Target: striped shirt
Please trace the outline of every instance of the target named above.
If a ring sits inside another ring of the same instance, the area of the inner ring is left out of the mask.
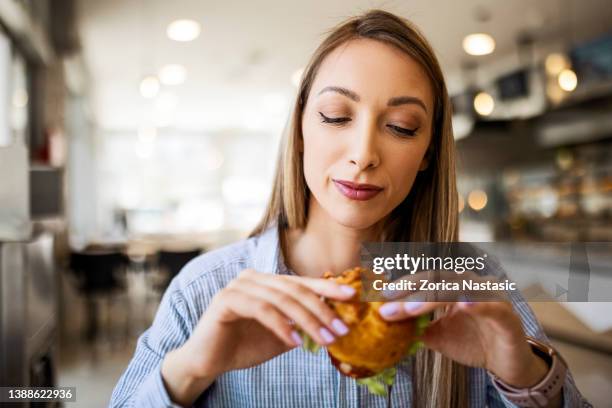
[[[171,283],[164,295],[152,324],[138,339],[134,356],[113,391],[110,403],[110,407],[177,407],[170,400],[161,376],[161,364],[166,353],[181,346],[188,338],[212,298],[244,269],[252,268],[260,272],[290,275],[280,251],[278,228],[272,227],[256,237],[249,238],[199,256],[188,263]],[[398,364],[395,383],[385,397],[370,394],[365,386],[359,385],[352,379],[340,374],[332,365],[323,349],[312,355],[298,347],[255,367],[227,372],[217,378],[197,399],[194,406],[201,407],[398,407],[412,407],[411,357]],[[469,368],[469,401],[471,407],[510,407],[514,406],[499,394],[483,368]],[[547,341],[546,337],[527,303],[518,295],[513,295],[512,303],[522,322],[526,334]],[[576,407],[590,406],[579,393],[569,374],[563,388],[564,407]],[[499,276],[504,274],[500,265],[491,263],[488,273]]]

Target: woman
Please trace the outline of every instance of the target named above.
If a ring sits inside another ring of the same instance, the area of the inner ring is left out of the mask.
[[[524,390],[541,381],[550,370],[546,362],[526,343],[525,334],[546,340],[529,307],[522,301],[472,304],[388,302],[381,310],[381,316],[392,321],[434,311],[438,319],[423,337],[427,348],[399,367],[396,382],[386,398],[373,395],[334,369],[324,352],[313,356],[301,350],[297,325],[322,346],[347,333],[348,328],[323,302],[320,295],[341,300],[352,297],[352,289],[321,278],[325,271],[339,272],[359,264],[360,244],[367,241],[457,241],[458,234],[453,135],[450,123],[451,112],[444,79],[434,53],[422,35],[411,24],[387,12],[374,10],[340,24],[322,43],[306,68],[292,116],[281,149],[272,196],[262,222],[246,240],[209,253],[190,262],[167,289],[152,327],[140,337],[133,360],[120,380],[112,396],[111,406],[292,406],[412,406],[423,407],[512,406],[491,383],[494,374],[502,383]],[[578,406],[584,402],[568,375],[561,389],[546,398],[547,406]]]

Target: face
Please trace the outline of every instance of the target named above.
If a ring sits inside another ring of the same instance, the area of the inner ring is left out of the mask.
[[[321,65],[311,88],[303,114],[302,129],[305,179],[312,194],[311,205],[320,206],[327,215],[344,226],[360,229],[371,227],[391,212],[408,194],[419,171],[427,167],[426,153],[430,143],[433,109],[433,93],[429,79],[423,68],[409,56],[391,46],[369,39],[359,39],[345,43],[327,56]]]

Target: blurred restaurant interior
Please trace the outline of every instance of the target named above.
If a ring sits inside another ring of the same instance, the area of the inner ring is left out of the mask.
[[[113,388],[132,355],[137,336],[149,326],[166,285],[188,260],[204,252],[245,237],[261,216],[270,190],[277,149],[304,65],[327,30],[345,18],[371,8],[382,8],[413,20],[431,42],[444,69],[454,109],[453,125],[458,153],[461,240],[477,242],[612,242],[612,8],[606,0],[376,1],[372,0],[219,2],[142,0],[0,0],[0,385],[77,386],[79,397],[75,406],[106,406]],[[553,300],[532,305],[550,337],[568,361],[580,389],[595,406],[612,406],[612,303],[596,303],[573,307]],[[612,281],[612,261],[604,254],[608,277]]]

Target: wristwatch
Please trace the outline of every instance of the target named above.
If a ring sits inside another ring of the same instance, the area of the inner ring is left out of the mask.
[[[526,337],[526,341],[530,344],[534,353],[543,359],[549,365],[549,370],[545,377],[537,384],[528,388],[518,388],[505,383],[492,373],[489,373],[495,388],[511,402],[521,407],[530,408],[538,408],[547,406],[551,398],[557,395],[561,390],[563,386],[567,372],[567,364],[558,352],[550,346],[531,337]]]

